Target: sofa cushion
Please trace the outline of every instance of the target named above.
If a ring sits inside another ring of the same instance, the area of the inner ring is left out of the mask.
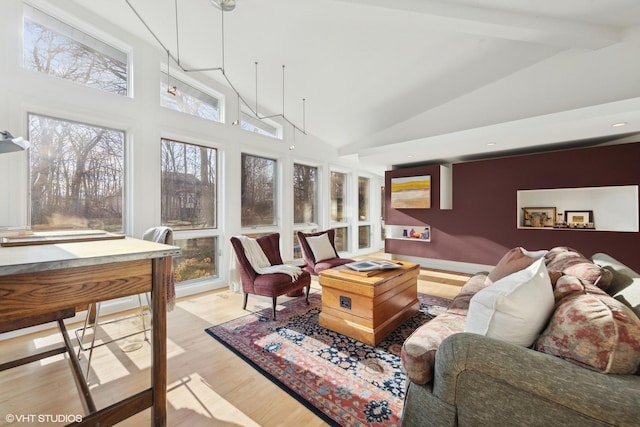
[[[508,251],[491,271],[488,276],[490,281],[494,282],[511,274],[526,268],[538,259],[546,254],[546,251],[542,251],[530,252],[521,247],[517,247]]]
[[[315,236],[310,236],[306,237],[306,239],[315,259],[316,263],[318,262],[337,257],[337,254],[333,246],[330,241],[327,233],[325,233]]]
[[[465,331],[503,340],[518,345],[528,347],[532,345],[546,325],[554,307],[554,296],[543,258],[540,258],[528,267],[504,277],[482,290],[472,297],[467,316]]]
[[[467,280],[467,281],[463,286],[458,294],[447,308],[447,312],[466,316],[467,314],[471,298],[478,292],[491,284],[486,273],[478,273]]]
[[[612,273],[608,270],[601,267],[595,264],[574,249],[567,247],[556,247],[548,251],[545,257],[548,272],[554,287],[559,277],[563,275],[568,275],[576,277],[585,282],[606,290],[612,279]]]
[[[417,384],[425,384],[432,379],[436,353],[440,343],[450,335],[463,331],[470,301],[473,295],[490,284],[485,273],[480,273],[471,277],[463,286],[446,311],[418,328],[403,344],[401,355],[403,365],[408,377]]]
[[[535,343],[535,350],[561,357],[575,364],[604,373],[628,374],[635,373],[640,365],[640,321],[630,308],[613,298],[597,287],[571,276],[563,276],[558,279],[554,293],[557,299],[556,308],[547,327]]]
[[[464,331],[465,317],[454,313],[445,312],[414,331],[404,342],[401,351],[401,361],[408,378],[413,382],[417,384],[427,384],[433,377],[433,372],[436,354],[438,348],[441,342],[449,336]]]

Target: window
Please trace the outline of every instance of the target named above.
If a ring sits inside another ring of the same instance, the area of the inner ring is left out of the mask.
[[[30,163],[31,227],[36,230],[49,230],[74,228],[83,229],[99,229],[115,232],[124,231],[123,207],[125,132],[33,114],[28,114],[30,148],[29,159]]]
[[[349,252],[349,227],[346,208],[348,205],[348,174],[339,172],[331,171],[331,187],[330,191],[331,197],[331,218],[332,228],[336,228],[335,241],[336,249],[340,252]]]
[[[241,157],[241,227],[273,226],[277,224],[276,215],[276,173],[277,161],[275,160],[243,153]]]
[[[116,94],[126,96],[128,87],[128,61],[127,54],[99,40],[32,7],[25,6],[23,40],[24,49],[23,54],[23,63],[25,68],[37,71]]]
[[[318,168],[311,166],[299,164],[293,164],[293,211],[294,217],[293,246],[294,258],[301,258],[302,256],[300,245],[297,238],[297,231],[308,233],[317,231],[317,211],[318,201],[317,197],[318,189]]]
[[[220,100],[216,97],[208,94],[186,83],[171,76],[168,80],[169,86],[167,83],[167,73],[162,73],[160,80],[160,100],[161,106],[180,112],[192,115],[209,120],[219,122],[221,121],[221,113]],[[175,96],[168,92],[168,86],[176,87]]]
[[[217,228],[217,153],[216,149],[166,139],[162,139],[162,179],[161,212],[162,224],[170,227],[176,230],[206,228]]]
[[[347,176],[345,173],[331,172],[331,220],[337,222],[345,222],[346,220],[347,183]]]
[[[362,249],[371,247],[371,239],[370,208],[369,186],[370,182],[369,178],[363,177],[358,177],[358,219],[359,223],[358,230],[358,245],[359,249]]]
[[[189,281],[201,279],[205,279],[219,276],[218,267],[218,236],[212,236],[210,237],[203,237],[182,239],[178,238],[174,239],[174,244],[180,247],[182,251],[181,255],[173,258],[174,273],[174,277],[176,284],[180,284]]]
[[[162,151],[161,216],[162,224],[176,230],[175,244],[181,247],[182,251],[181,255],[173,258],[176,283],[218,276],[218,236],[212,236],[212,229],[217,228],[217,149],[165,139],[161,139]],[[181,231],[188,231],[187,238],[181,238]]]
[[[293,170],[294,224],[304,224],[317,223],[317,186],[318,168],[299,164],[294,164]]]
[[[253,132],[266,136],[278,139],[282,139],[282,127],[272,122],[265,119],[259,119],[255,117],[244,112],[241,112],[240,127],[245,130]]]

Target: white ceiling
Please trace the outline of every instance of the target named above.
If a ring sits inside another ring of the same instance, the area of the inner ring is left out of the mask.
[[[293,123],[303,128],[302,98],[306,98],[305,130],[339,149],[340,153],[374,165],[392,165],[461,159],[510,153],[532,146],[562,147],[579,140],[598,142],[640,131],[640,0],[440,0],[238,0],[234,11],[224,13],[225,73],[252,106],[256,95],[256,60],[258,64],[258,97],[261,113],[283,114]],[[73,0],[76,4],[147,40],[162,51],[161,43],[179,58],[182,68],[222,67],[222,13],[207,0],[128,0],[161,42],[156,41],[125,0]],[[221,72],[206,73],[223,83]],[[611,127],[614,122],[627,121],[624,127]],[[64,8],[68,1],[50,0]],[[285,64],[284,100],[282,68]]]

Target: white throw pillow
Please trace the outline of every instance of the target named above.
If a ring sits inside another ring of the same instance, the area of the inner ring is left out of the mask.
[[[554,297],[549,275],[542,257],[528,267],[500,279],[477,293],[471,298],[465,326],[465,331],[503,340],[511,343],[528,347],[532,345],[545,327],[554,309]]]
[[[311,236],[306,238],[309,246],[314,256],[316,263],[327,259],[335,258],[337,256],[334,248],[330,241],[327,232],[317,236]]]

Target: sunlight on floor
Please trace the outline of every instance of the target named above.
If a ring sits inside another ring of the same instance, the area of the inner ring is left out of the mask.
[[[211,425],[222,425],[227,424],[237,426],[258,427],[259,425],[213,390],[212,386],[207,383],[197,372],[168,385],[168,404],[173,407],[173,414],[179,414],[179,418],[201,426],[207,422]]]

